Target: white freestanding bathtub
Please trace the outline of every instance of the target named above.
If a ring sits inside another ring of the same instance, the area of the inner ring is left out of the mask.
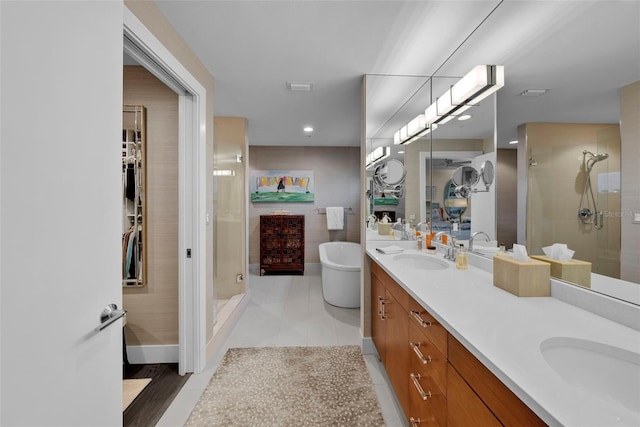
[[[328,242],[319,244],[319,254],[321,265],[321,276],[324,300],[332,305],[345,308],[356,308],[360,307],[360,277],[361,247],[359,243],[345,242]]]

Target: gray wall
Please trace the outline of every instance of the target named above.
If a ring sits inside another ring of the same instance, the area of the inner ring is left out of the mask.
[[[259,216],[268,214],[278,209],[285,209],[294,214],[305,215],[305,263],[319,263],[318,246],[321,242],[334,241],[343,241],[360,242],[360,147],[299,147],[249,146],[249,173],[254,170],[314,170],[315,199],[313,203],[249,203],[249,264],[259,263]],[[319,214],[316,208],[324,208],[328,206],[340,206],[353,208],[353,214],[346,214],[345,229],[338,231],[327,231],[326,216]]]

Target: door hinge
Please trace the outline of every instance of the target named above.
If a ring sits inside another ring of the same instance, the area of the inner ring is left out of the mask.
[[[192,254],[192,250],[191,248],[187,248],[186,253],[187,258],[191,258]]]

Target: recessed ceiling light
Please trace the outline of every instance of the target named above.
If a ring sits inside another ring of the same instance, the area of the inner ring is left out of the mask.
[[[537,97],[542,95],[550,91],[550,89],[528,89],[526,90],[525,90],[519,94],[520,96],[529,97]]]
[[[513,145],[518,143],[518,140],[511,140],[513,141],[509,141],[509,144]]]
[[[470,119],[472,116],[468,114],[464,114],[466,115],[462,115],[458,117],[458,120],[463,121]]]
[[[303,129],[304,132],[309,133],[313,132],[314,131],[313,127],[309,126],[305,126]]]
[[[398,151],[398,154],[403,154],[406,152],[404,151]]]

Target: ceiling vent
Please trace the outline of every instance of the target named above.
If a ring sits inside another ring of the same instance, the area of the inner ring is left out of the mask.
[[[519,94],[520,96],[527,97],[537,97],[542,95],[550,91],[550,89],[527,89]]]
[[[293,91],[304,92],[311,92],[312,90],[313,84],[310,82],[295,82],[287,81],[286,84],[287,90]]]

